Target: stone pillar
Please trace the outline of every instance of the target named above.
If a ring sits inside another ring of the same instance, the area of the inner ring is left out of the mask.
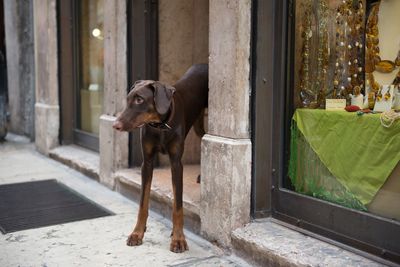
[[[34,138],[34,115],[35,93],[35,86],[34,81],[35,77],[34,64],[34,47],[33,24],[33,9],[32,1],[28,0],[6,0],[4,3],[4,17],[6,37],[7,65],[8,75],[9,109],[10,107],[10,131],[18,134],[27,135],[32,141]]]
[[[112,127],[112,125],[116,118],[116,113],[122,110],[125,105],[128,86],[127,67],[127,5],[125,1],[104,0],[104,93],[103,114],[100,118],[100,131],[99,135],[100,157],[100,182],[113,189],[115,185],[112,173],[116,170],[120,168],[128,167],[129,143],[128,134],[115,131]]]
[[[250,218],[251,166],[250,113],[250,66],[251,0],[238,1],[234,0],[210,0],[209,73],[209,109],[208,134],[203,137],[202,144],[201,169],[201,207],[200,211],[201,223],[201,232],[208,239],[217,241],[223,246],[231,246],[231,231],[249,222]]]
[[[34,20],[35,66],[36,95],[35,112],[35,141],[37,148],[41,153],[48,154],[49,150],[59,145],[60,113],[58,87],[58,66],[57,21],[56,0],[34,0]]]

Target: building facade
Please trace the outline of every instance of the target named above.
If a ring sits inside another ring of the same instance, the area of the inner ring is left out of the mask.
[[[238,244],[238,231],[254,220],[283,225],[328,243],[332,243],[382,263],[393,265],[400,262],[400,211],[399,153],[396,146],[400,143],[397,124],[381,135],[388,140],[385,161],[385,170],[363,174],[363,167],[355,160],[349,168],[342,153],[361,150],[370,156],[377,153],[369,146],[352,146],[362,134],[348,140],[324,139],[335,122],[348,120],[343,129],[350,127],[356,118],[368,118],[364,126],[381,132],[379,115],[359,115],[326,111],[326,99],[350,101],[350,95],[368,94],[366,81],[369,74],[364,49],[371,46],[365,38],[370,15],[391,9],[384,0],[378,1],[381,8],[376,11],[376,1],[300,0],[296,1],[200,0],[117,1],[113,0],[34,0],[33,5],[34,24],[35,94],[34,119],[36,148],[43,154],[53,156],[62,147],[90,149],[99,158],[94,173],[99,182],[114,190],[127,193],[123,177],[128,169],[135,169],[141,162],[139,134],[114,132],[112,124],[125,105],[126,95],[134,81],[140,79],[154,79],[173,84],[193,63],[209,63],[209,97],[207,117],[207,133],[201,140],[193,133],[189,134],[183,163],[201,173],[201,184],[191,184],[198,196],[193,203],[184,205],[191,229],[224,247],[246,252],[246,256],[261,264],[296,264],[296,260],[278,254],[260,253],[258,248],[249,251]],[[161,170],[168,162],[161,155],[157,160]],[[394,83],[390,98],[394,102],[398,84]],[[396,77],[400,52],[391,71]],[[363,162],[377,168],[380,162],[372,160]],[[382,59],[388,55],[383,52],[391,47],[381,44]],[[375,78],[384,84],[384,77],[376,73]],[[316,131],[321,122],[326,123],[320,132]],[[335,145],[324,153],[325,144]],[[325,118],[328,116],[344,116],[344,118]],[[352,14],[357,14],[359,20],[353,19]],[[380,98],[377,90],[373,99]],[[363,127],[354,125],[354,131]],[[400,36],[394,31],[387,34]],[[361,90],[356,94],[356,85]],[[345,141],[346,147],[339,147]]]
[[[251,2],[189,1],[101,1],[34,1],[35,25],[36,93],[37,98],[35,106],[36,134],[35,142],[39,151],[48,155],[55,148],[61,145],[77,144],[99,152],[99,181],[113,189],[116,185],[114,172],[138,164],[138,134],[117,133],[112,126],[118,112],[123,109],[129,85],[137,79],[160,79],[172,83],[193,64],[209,61],[210,75],[210,101],[208,111],[208,132],[202,143],[202,169],[202,199],[216,199],[215,203],[206,200],[199,216],[203,218],[201,231],[211,239],[219,239],[222,245],[230,246],[230,234],[232,230],[250,221],[251,164],[250,118],[250,77]],[[200,155],[188,155],[184,160],[189,163],[199,163]],[[200,154],[200,142],[189,136],[194,151]],[[226,14],[222,25],[220,14],[229,4],[231,13]],[[232,213],[232,218],[227,225],[225,217],[218,211]],[[229,40],[221,47],[220,39]],[[217,200],[214,196],[224,197]],[[215,175],[222,177],[215,180]],[[88,33],[83,37],[82,32]]]

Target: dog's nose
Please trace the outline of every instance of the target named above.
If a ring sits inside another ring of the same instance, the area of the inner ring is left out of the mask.
[[[113,124],[113,128],[117,130],[121,131],[123,126],[121,121],[115,121]]]

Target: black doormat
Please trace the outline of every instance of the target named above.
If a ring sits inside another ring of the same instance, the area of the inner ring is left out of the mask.
[[[44,180],[40,181],[2,185],[0,187],[0,230],[3,234],[23,230],[36,228],[70,222],[107,216],[113,214],[82,196],[65,185],[54,180]]]

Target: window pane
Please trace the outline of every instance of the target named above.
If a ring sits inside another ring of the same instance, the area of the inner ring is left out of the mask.
[[[103,96],[103,85],[104,81],[103,74],[103,56],[104,52],[103,37],[103,0],[85,0],[83,1],[78,1],[79,5],[79,63],[79,93],[80,101],[79,128],[87,132],[95,134],[99,134],[99,119],[102,110]]]
[[[296,4],[294,68],[293,115],[290,138],[290,156],[288,164],[288,186],[297,192],[355,209],[376,214],[393,219],[400,220],[400,115],[394,111],[400,109],[400,17],[400,1],[330,0],[298,0]]]

